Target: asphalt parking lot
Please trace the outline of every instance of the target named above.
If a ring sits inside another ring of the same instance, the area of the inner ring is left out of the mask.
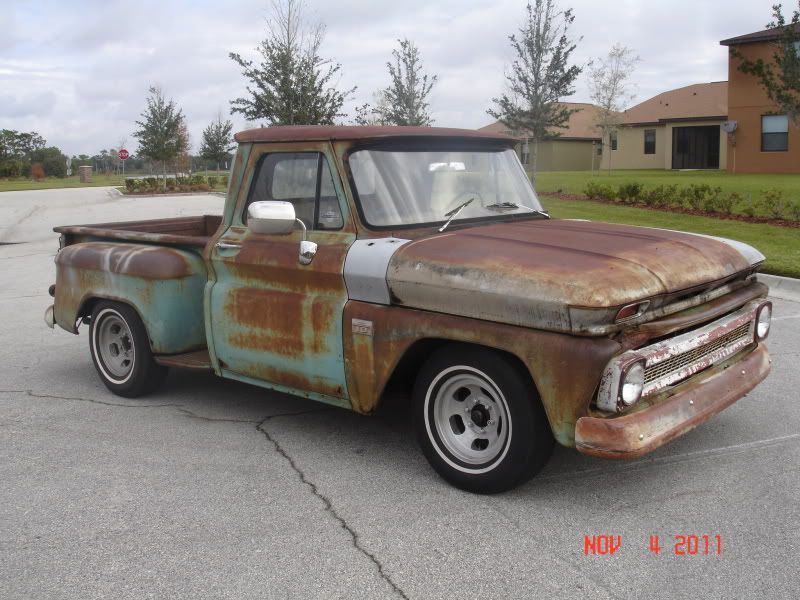
[[[46,289],[54,280],[55,225],[222,211],[219,196],[120,199],[103,188],[0,193],[0,312],[4,317],[0,353],[0,598],[573,598],[797,598],[800,508],[800,303],[775,299],[775,318],[769,344],[773,359],[773,374],[750,395],[694,431],[637,462],[604,462],[560,447],[542,474],[518,490],[498,496],[475,496],[450,487],[437,477],[418,450],[403,401],[395,401],[373,418],[205,375],[172,372],[161,391],[139,401],[112,396],[98,379],[91,362],[85,330],[79,337],[46,327],[41,316],[51,302]],[[677,535],[710,536],[711,553],[676,556],[674,548]],[[620,536],[622,546],[612,555],[584,554],[586,535]],[[661,554],[648,551],[650,535],[659,535]]]

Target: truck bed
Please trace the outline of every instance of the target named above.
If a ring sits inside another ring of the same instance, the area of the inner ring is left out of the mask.
[[[195,247],[204,247],[221,224],[221,215],[201,215],[161,219],[80,225],[58,226],[53,230],[65,236],[64,246],[87,241],[113,240]]]

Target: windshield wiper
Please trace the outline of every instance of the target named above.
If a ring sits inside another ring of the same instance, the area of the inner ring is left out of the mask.
[[[550,215],[546,212],[535,209],[529,207],[524,205],[520,205],[512,202],[502,202],[488,205],[482,207],[491,210],[514,209],[526,209],[530,211],[543,216],[549,219]]]
[[[474,196],[454,209],[444,214],[444,216],[449,218],[438,231],[443,232],[449,225],[452,220],[465,208],[475,200]]]

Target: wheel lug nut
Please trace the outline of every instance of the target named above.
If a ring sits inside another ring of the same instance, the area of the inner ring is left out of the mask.
[[[488,423],[488,425],[494,425],[494,420],[489,420]]]

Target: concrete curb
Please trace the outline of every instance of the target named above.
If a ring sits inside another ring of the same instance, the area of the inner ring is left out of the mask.
[[[761,281],[769,286],[769,295],[777,298],[800,302],[800,279],[779,276],[759,273],[757,277]]]
[[[122,197],[129,198],[140,198],[163,197],[176,197],[206,195],[218,195],[224,197],[227,195],[223,192],[217,192],[213,191],[203,192],[197,191],[199,192],[192,192],[186,193],[182,192],[151,194],[128,194],[123,192],[119,192]]]

